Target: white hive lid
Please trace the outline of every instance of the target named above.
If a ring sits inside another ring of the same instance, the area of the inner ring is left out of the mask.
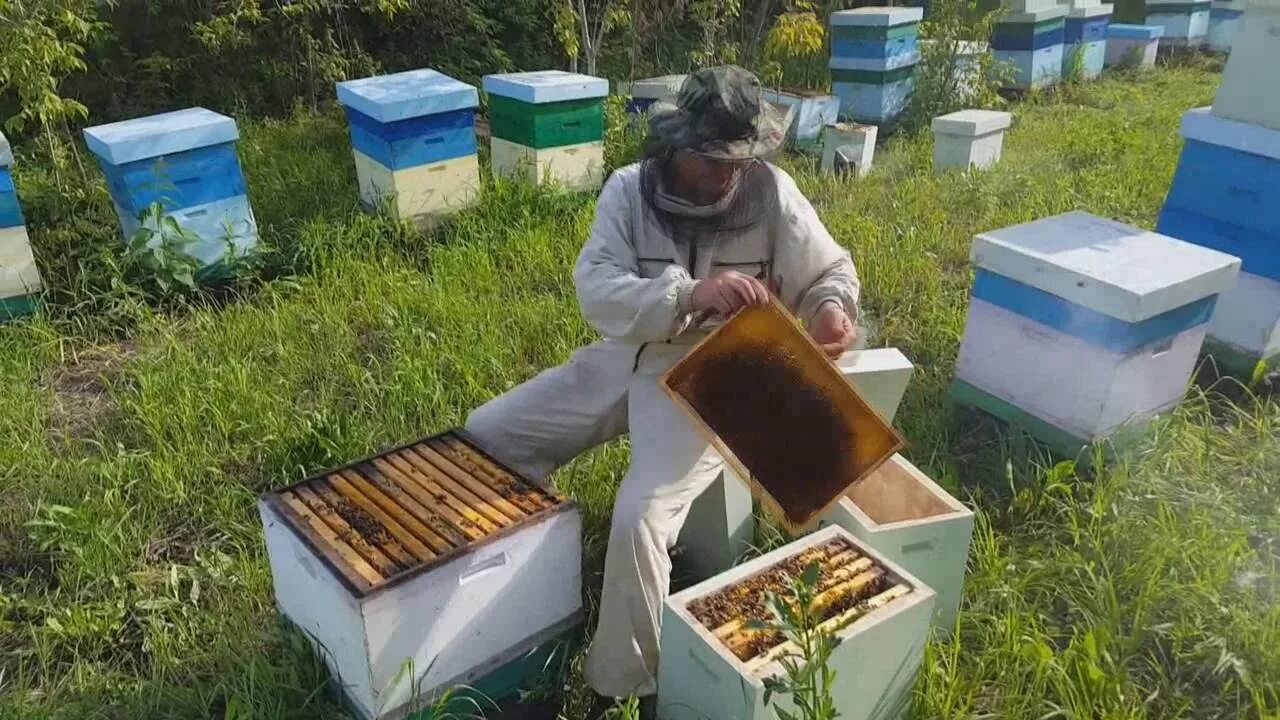
[[[486,92],[524,102],[536,104],[606,97],[609,91],[608,79],[556,70],[487,75],[483,80],[483,86]]]
[[[952,135],[971,136],[979,136],[1006,129],[1011,125],[1011,114],[1006,112],[973,109],[960,111],[937,117],[933,119],[931,125],[934,132]]]
[[[1048,7],[1023,12],[1008,14],[999,18],[998,22],[1002,24],[1035,24],[1066,17],[1069,12],[1068,8],[1064,6],[1052,5]]]
[[[1073,7],[1069,10],[1068,17],[1074,19],[1085,19],[1109,16],[1114,14],[1114,6],[1109,4],[1093,4],[1095,5]]]
[[[920,22],[923,18],[923,9],[914,7],[863,7],[851,10],[838,11],[831,14],[829,23],[833,26],[854,26],[889,27]]]
[[[1280,161],[1280,131],[1266,127],[1220,117],[1211,113],[1211,108],[1204,107],[1191,110],[1184,114],[1181,125],[1181,133],[1184,138],[1220,146]]]
[[[976,266],[1126,322],[1139,322],[1233,287],[1241,264],[1239,258],[1080,211],[1076,211],[975,236],[971,259]]]
[[[431,69],[419,69],[410,71],[337,83],[336,90],[339,102],[383,123],[477,107],[479,103],[477,88]]]
[[[117,165],[234,141],[239,137],[235,121],[231,118],[203,108],[190,108],[181,110],[88,128],[83,133],[90,151],[110,164]]]
[[[0,133],[0,169],[12,165],[13,159],[12,150],[9,142],[3,133]]]
[[[655,99],[676,98],[688,75],[683,74],[669,75],[638,80],[633,83],[630,89],[631,98],[648,99]]]

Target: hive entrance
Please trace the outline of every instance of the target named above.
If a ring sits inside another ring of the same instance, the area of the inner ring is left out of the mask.
[[[505,469],[457,433],[447,433],[331,471],[266,496],[268,502],[278,510],[287,523],[319,553],[357,595],[365,595],[393,581],[421,571],[442,560],[562,504],[563,500]]]
[[[819,571],[814,610],[825,628],[833,632],[875,609],[910,593],[911,589],[888,570],[844,539],[838,538],[817,547],[805,550],[737,583],[690,602],[687,607],[689,612],[741,661],[753,669],[766,664],[791,649],[779,632],[752,628],[753,621],[773,622],[766,601],[769,593],[789,597],[789,583],[800,576],[811,564],[818,563]]]

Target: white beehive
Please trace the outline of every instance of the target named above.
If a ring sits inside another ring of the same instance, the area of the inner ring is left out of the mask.
[[[371,457],[264,496],[260,503],[277,602],[283,614],[310,636],[361,718],[396,717],[413,701],[451,687],[468,684],[576,626],[581,612],[580,515],[571,503],[524,480],[480,452],[460,433],[452,432]]]
[[[628,100],[628,111],[634,113],[640,113],[648,111],[655,102],[675,103],[687,76],[683,74],[674,74],[637,80],[627,90]]]
[[[658,716],[663,720],[765,720],[775,717],[775,709],[764,704],[764,680],[782,672],[779,656],[796,650],[763,632],[743,628],[745,619],[767,619],[759,604],[757,589],[783,590],[776,575],[782,570],[798,575],[811,561],[823,563],[819,601],[825,626],[842,640],[828,661],[838,677],[833,692],[836,708],[844,720],[897,717],[907,706],[928,635],[935,593],[910,573],[841,528],[831,526],[668,598],[664,609],[658,675]],[[772,701],[790,708],[785,698]]]
[[[987,169],[995,165],[1001,157],[1005,130],[1011,125],[1011,114],[1004,112],[981,110],[965,110],[934,118],[932,122],[934,137],[934,170],[941,171],[952,169]]]
[[[840,526],[905,568],[933,589],[937,595],[934,612],[934,624],[946,632],[954,625],[961,600],[974,522],[974,513],[901,455],[896,455],[850,491],[822,520],[822,524]]]
[[[978,270],[953,388],[957,399],[1024,427],[1068,453],[1096,440],[1137,433],[1151,417],[1177,404],[1184,394],[1218,295],[1234,285],[1240,268],[1239,258],[1081,212],[1074,212],[976,236],[971,258]]]
[[[1235,36],[1239,29],[1245,6],[1244,0],[1214,0],[1211,6],[1208,39],[1209,48],[1214,52],[1223,53],[1229,53],[1233,46]]]
[[[1146,0],[1146,24],[1162,26],[1164,31],[1160,41],[1162,46],[1190,48],[1195,48],[1204,45],[1208,33],[1211,5],[1211,0]]]
[[[1267,80],[1280,64],[1280,0],[1247,0],[1239,29],[1233,40],[1230,57],[1213,104],[1213,115],[1280,131],[1280,93],[1273,79]]]
[[[1154,67],[1157,56],[1160,39],[1163,35],[1164,27],[1157,25],[1137,25],[1112,23],[1107,29],[1105,67],[1133,67],[1141,69],[1149,69]]]
[[[847,171],[859,178],[866,177],[872,169],[878,130],[877,126],[854,123],[838,123],[827,125],[823,131],[823,152],[821,167],[824,172]]]

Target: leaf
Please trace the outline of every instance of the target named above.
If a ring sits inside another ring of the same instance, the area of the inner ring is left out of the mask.
[[[817,585],[821,569],[819,563],[815,561],[807,566],[801,577],[801,582],[806,586],[811,588]]]

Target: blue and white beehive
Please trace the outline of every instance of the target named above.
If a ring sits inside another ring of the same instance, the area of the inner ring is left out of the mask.
[[[1015,73],[1010,85],[1017,89],[1026,90],[1042,88],[1056,84],[1062,76],[1067,8],[1050,2],[1021,2],[1010,8],[1012,12],[1001,17],[994,27],[991,44],[997,61],[1013,66]]]
[[[430,226],[446,214],[472,203],[479,193],[479,168],[475,135],[475,112],[479,102],[477,89],[429,68],[338,83],[337,96],[347,115],[361,199],[369,208],[390,208],[398,218],[423,226]]]
[[[235,147],[239,132],[233,119],[203,108],[191,108],[89,128],[84,131],[86,142],[106,176],[108,190],[115,205],[126,241],[134,237],[143,219],[153,231],[158,231],[157,218],[149,215],[149,208],[158,203],[165,217],[172,218],[193,241],[185,250],[206,267],[225,260],[229,245],[240,256],[256,244],[258,232]]]
[[[831,71],[833,92],[840,99],[840,117],[864,123],[881,124],[892,122],[904,111],[914,86],[914,72],[920,58],[918,44],[919,24],[923,17],[923,9],[910,7],[863,7],[858,9],[835,12],[830,16],[832,56],[829,65]]]
[[[1280,131],[1280,87],[1273,76],[1280,63],[1280,0],[1245,0],[1245,10],[1238,33],[1233,40],[1231,53],[1213,104],[1212,115]]]
[[[1243,15],[1245,3],[1241,0],[1214,0],[1211,5],[1208,35],[1207,40],[1210,49],[1219,53],[1227,53],[1231,51],[1234,38],[1239,29],[1241,19]]]
[[[38,294],[44,289],[32,251],[20,203],[11,173],[13,158],[10,144],[4,135],[0,133],[0,321],[27,315],[34,311]]]
[[[1157,56],[1160,38],[1164,35],[1164,27],[1151,25],[1113,24],[1107,28],[1106,56],[1105,67],[1135,67],[1141,69],[1149,69],[1154,67]]]
[[[1219,294],[1234,286],[1241,262],[1236,257],[1082,212],[1073,212],[976,236],[971,257],[977,270],[952,393],[957,400],[1022,427],[1051,446],[1070,454],[1095,441],[1107,439],[1120,443],[1140,433],[1149,419],[1177,404],[1185,392]]]
[[[1114,6],[1109,4],[1103,4],[1097,0],[1072,0],[1066,17],[1063,59],[1063,74],[1067,76],[1073,69],[1076,57],[1080,57],[1082,75],[1084,79],[1093,79],[1099,76],[1104,68],[1107,43],[1107,30],[1113,14]]]
[[[1146,25],[1159,25],[1165,29],[1160,42],[1162,47],[1198,48],[1204,45],[1208,34],[1212,0],[1146,0]]]

